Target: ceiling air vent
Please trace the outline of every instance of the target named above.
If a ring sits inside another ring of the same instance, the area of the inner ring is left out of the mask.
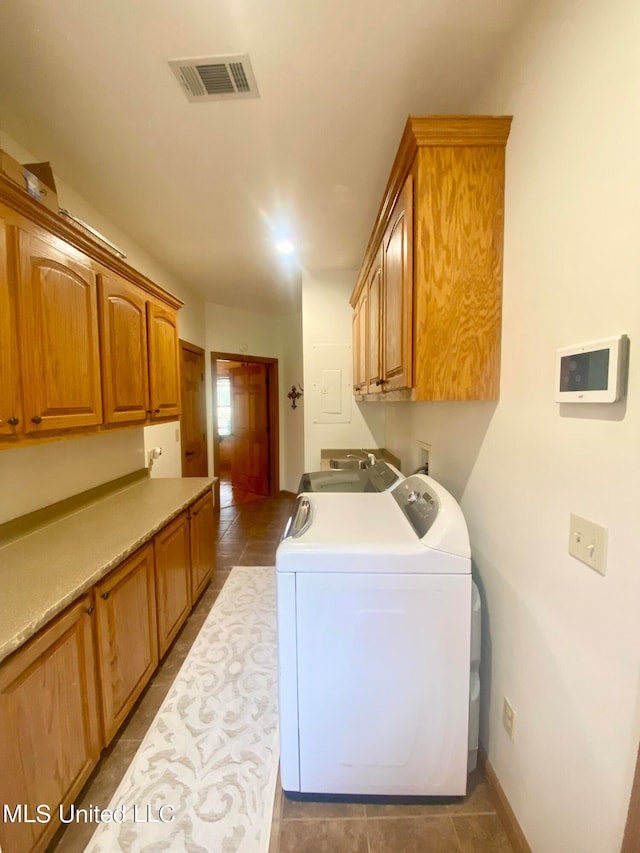
[[[253,98],[260,97],[248,54],[238,55],[210,57],[206,58],[170,60],[169,64],[186,94],[190,102],[224,99]]]

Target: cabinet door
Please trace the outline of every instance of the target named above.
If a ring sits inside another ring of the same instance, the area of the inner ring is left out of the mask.
[[[382,252],[380,252],[373,265],[366,283],[367,293],[367,326],[366,365],[367,369],[366,382],[368,393],[379,393],[382,389],[382,344],[381,333],[382,285]]]
[[[113,273],[102,273],[100,277],[100,314],[104,416],[104,423],[145,422],[150,414],[147,342],[146,299],[144,293],[132,284]]]
[[[367,289],[365,285],[356,305],[353,320],[353,344],[354,378],[353,391],[357,394],[363,394],[367,392]]]
[[[178,417],[180,413],[179,348],[177,322],[177,312],[168,307],[149,301],[147,305],[150,378],[150,397],[152,418]]]
[[[396,202],[383,238],[383,285],[384,289],[383,304],[383,390],[388,391],[409,388],[412,383],[412,318],[413,282],[413,256],[412,247],[413,225],[413,180],[410,174]]]
[[[10,243],[14,233],[7,228],[4,220],[0,215],[0,389],[0,435],[14,435],[23,430],[23,420],[20,402],[18,358],[18,348],[16,336],[16,327],[15,306],[13,302],[10,278],[10,263],[8,255]]]
[[[97,425],[102,422],[102,414],[96,278],[88,258],[55,238],[46,239],[43,232],[21,230],[19,235],[20,275],[18,294],[20,320],[19,324],[23,375],[25,426],[27,432]]]
[[[158,641],[160,658],[164,655],[186,618],[191,608],[189,533],[187,512],[183,512],[154,537],[158,631]]]
[[[189,528],[190,540],[192,601],[194,602],[204,589],[213,574],[215,566],[214,525],[214,516],[213,497],[212,493],[208,492],[194,503],[189,510]]]
[[[109,743],[148,681],[158,662],[153,552],[153,547],[150,542],[96,585],[96,607],[98,638],[98,657],[102,689],[102,705],[105,743]]]
[[[59,806],[66,810],[79,792],[98,760],[100,747],[94,662],[94,653],[90,596],[84,596],[0,667],[0,801],[17,819],[0,821],[0,844],[5,851],[42,851],[59,826]]]

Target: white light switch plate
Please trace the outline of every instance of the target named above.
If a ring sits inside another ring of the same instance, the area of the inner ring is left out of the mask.
[[[607,528],[574,514],[570,514],[570,524],[569,553],[599,573],[605,576],[606,568],[606,559],[608,532]]]

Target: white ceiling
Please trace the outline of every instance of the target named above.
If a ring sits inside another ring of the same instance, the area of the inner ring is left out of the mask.
[[[300,270],[359,267],[407,114],[466,113],[530,0],[316,0],[0,0],[0,127],[40,159],[52,161],[54,172],[124,230],[186,285],[203,292],[210,301],[266,312],[295,310],[299,304]],[[249,53],[260,93],[259,99],[189,103],[168,65],[168,59]],[[298,265],[286,264],[273,252],[273,239],[287,230],[298,245]]]

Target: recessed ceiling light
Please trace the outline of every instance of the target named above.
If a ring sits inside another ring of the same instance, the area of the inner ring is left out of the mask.
[[[293,242],[289,239],[281,239],[275,242],[275,250],[280,254],[287,255],[291,255],[295,253],[295,248]]]

